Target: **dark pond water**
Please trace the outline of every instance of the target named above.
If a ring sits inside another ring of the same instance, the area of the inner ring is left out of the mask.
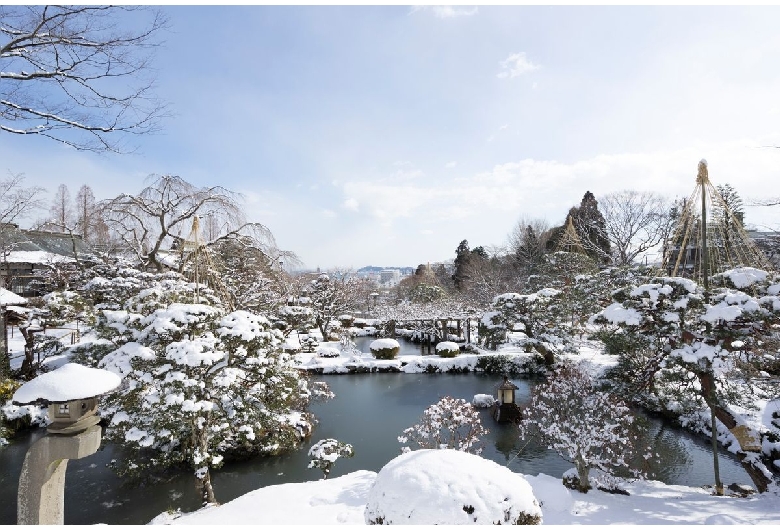
[[[332,437],[353,445],[356,453],[352,459],[340,459],[333,468],[332,477],[363,469],[377,471],[399,453],[400,445],[396,439],[403,429],[416,423],[426,407],[446,395],[469,400],[477,393],[490,393],[498,378],[476,374],[450,375],[442,374],[360,374],[323,376],[336,394],[336,399],[312,407],[320,421],[309,444],[285,456],[230,463],[213,474],[214,489],[219,502],[225,502],[265,485],[321,479],[321,472],[308,469],[308,446],[320,439]],[[115,446],[104,446],[96,455],[69,462],[66,481],[65,504],[65,524],[144,524],[166,509],[196,510],[199,506],[192,476],[184,473],[167,482],[136,487],[123,484],[106,465],[113,458],[121,458],[121,451]],[[654,419],[649,419],[651,441],[662,457],[653,477],[668,483],[696,486],[712,483],[712,458],[708,443]],[[494,424],[487,411],[483,411],[483,422],[490,430],[482,456],[507,466],[514,471],[534,475],[540,473],[559,476],[572,466],[550,451],[519,439],[515,426]],[[21,437],[0,451],[0,524],[14,524],[16,519],[16,491],[21,464],[28,447],[43,431]],[[750,484],[750,479],[731,455],[722,453],[720,464],[722,481]],[[517,400],[521,405],[527,400],[532,382],[516,379],[518,385]]]

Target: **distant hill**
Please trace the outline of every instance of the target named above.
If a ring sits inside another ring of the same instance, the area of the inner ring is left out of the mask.
[[[356,271],[358,275],[375,274],[379,274],[382,270],[391,269],[395,269],[399,270],[401,275],[408,275],[413,274],[416,269],[415,267],[402,267],[390,266],[386,267],[382,266],[366,266],[361,268]]]

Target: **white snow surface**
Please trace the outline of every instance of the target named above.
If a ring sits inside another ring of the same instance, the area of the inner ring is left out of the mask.
[[[75,363],[68,363],[51,372],[45,373],[24,384],[13,394],[12,402],[23,404],[32,403],[40,400],[57,403],[97,396],[115,389],[121,384],[120,376],[106,370],[86,367]]]
[[[641,318],[641,316],[638,311],[632,308],[625,308],[621,303],[613,303],[600,312],[603,317],[613,324],[625,323],[627,325],[639,325]]]
[[[657,481],[636,481],[622,486],[631,496],[610,494],[594,489],[585,494],[566,489],[559,478],[543,474],[531,475],[516,474],[528,482],[541,505],[543,524],[548,525],[596,524],[627,525],[751,524],[780,525],[780,499],[774,492],[744,498],[712,496],[710,491],[700,488],[664,484]],[[326,480],[276,485],[258,489],[217,507],[209,507],[181,516],[166,512],[155,518],[150,524],[201,525],[340,525],[364,525],[364,510],[368,502],[369,493],[377,478],[376,472],[362,470]],[[466,490],[473,487],[463,477],[450,485]]]
[[[370,345],[370,349],[375,350],[381,349],[396,348],[400,348],[400,345],[397,340],[388,338],[383,338],[372,341]]]
[[[387,524],[504,524],[515,520],[524,514],[541,516],[542,512],[529,483],[520,475],[499,464],[476,455],[450,449],[425,449],[406,453],[394,458],[381,469],[369,493],[365,513],[367,523],[380,518]]]
[[[494,396],[487,394],[475,394],[472,400],[472,406],[479,408],[487,408],[492,406],[496,403],[496,399]]]
[[[720,273],[721,275],[729,278],[736,288],[740,289],[751,286],[755,283],[764,281],[769,273],[765,271],[750,267],[740,267]]]
[[[438,343],[437,343],[435,348],[438,353],[441,350],[459,350],[459,346],[457,343],[449,341],[443,341]]]
[[[13,292],[4,288],[0,288],[0,305],[6,306],[11,305],[27,305],[27,300]]]

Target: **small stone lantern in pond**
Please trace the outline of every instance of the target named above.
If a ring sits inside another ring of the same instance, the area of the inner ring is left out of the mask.
[[[515,392],[519,387],[510,381],[505,375],[503,382],[496,387],[496,402],[494,406],[493,415],[494,420],[501,423],[511,422],[518,423],[521,419],[521,413],[520,409],[515,402]]]
[[[115,374],[106,370],[89,368],[77,364],[69,363],[51,372],[43,374],[21,386],[14,394],[12,401],[19,405],[37,403],[48,405],[49,417],[52,422],[47,429],[47,434],[32,445],[26,454],[19,481],[17,519],[19,525],[64,524],[64,496],[65,474],[68,460],[82,458],[95,453],[101,444],[102,432],[97,414],[97,396],[113,390],[120,385],[121,379]]]

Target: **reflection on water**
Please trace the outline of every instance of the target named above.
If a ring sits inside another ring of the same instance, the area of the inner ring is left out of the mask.
[[[254,459],[229,463],[212,475],[217,500],[223,503],[265,485],[318,480],[322,473],[307,468],[309,446],[318,440],[331,437],[353,445],[357,454],[352,458],[338,460],[331,474],[332,478],[360,469],[376,471],[401,452],[397,437],[405,429],[418,421],[424,409],[445,395],[471,400],[477,393],[492,393],[500,378],[478,374],[362,374],[321,376],[337,394],[330,402],[316,404],[311,408],[320,420],[310,442],[299,450],[280,457]],[[160,513],[169,509],[196,510],[199,504],[192,475],[184,472],[167,482],[135,487],[125,484],[106,466],[112,458],[121,458],[121,449],[105,444],[95,455],[68,463],[65,496],[65,524],[144,524]],[[661,455],[660,462],[653,467],[653,477],[668,483],[696,486],[712,483],[712,458],[708,443],[650,417],[648,443]],[[487,410],[481,410],[482,420],[489,430],[482,456],[507,466],[514,471],[534,475],[541,473],[559,477],[573,465],[533,441],[520,440],[516,426],[495,423]],[[37,432],[20,437],[0,452],[0,524],[14,524],[16,516],[16,488],[23,457],[29,445],[43,433]],[[727,484],[734,482],[750,484],[750,479],[731,455],[723,454],[720,463],[722,480]],[[527,403],[532,382],[516,379],[518,403]]]

